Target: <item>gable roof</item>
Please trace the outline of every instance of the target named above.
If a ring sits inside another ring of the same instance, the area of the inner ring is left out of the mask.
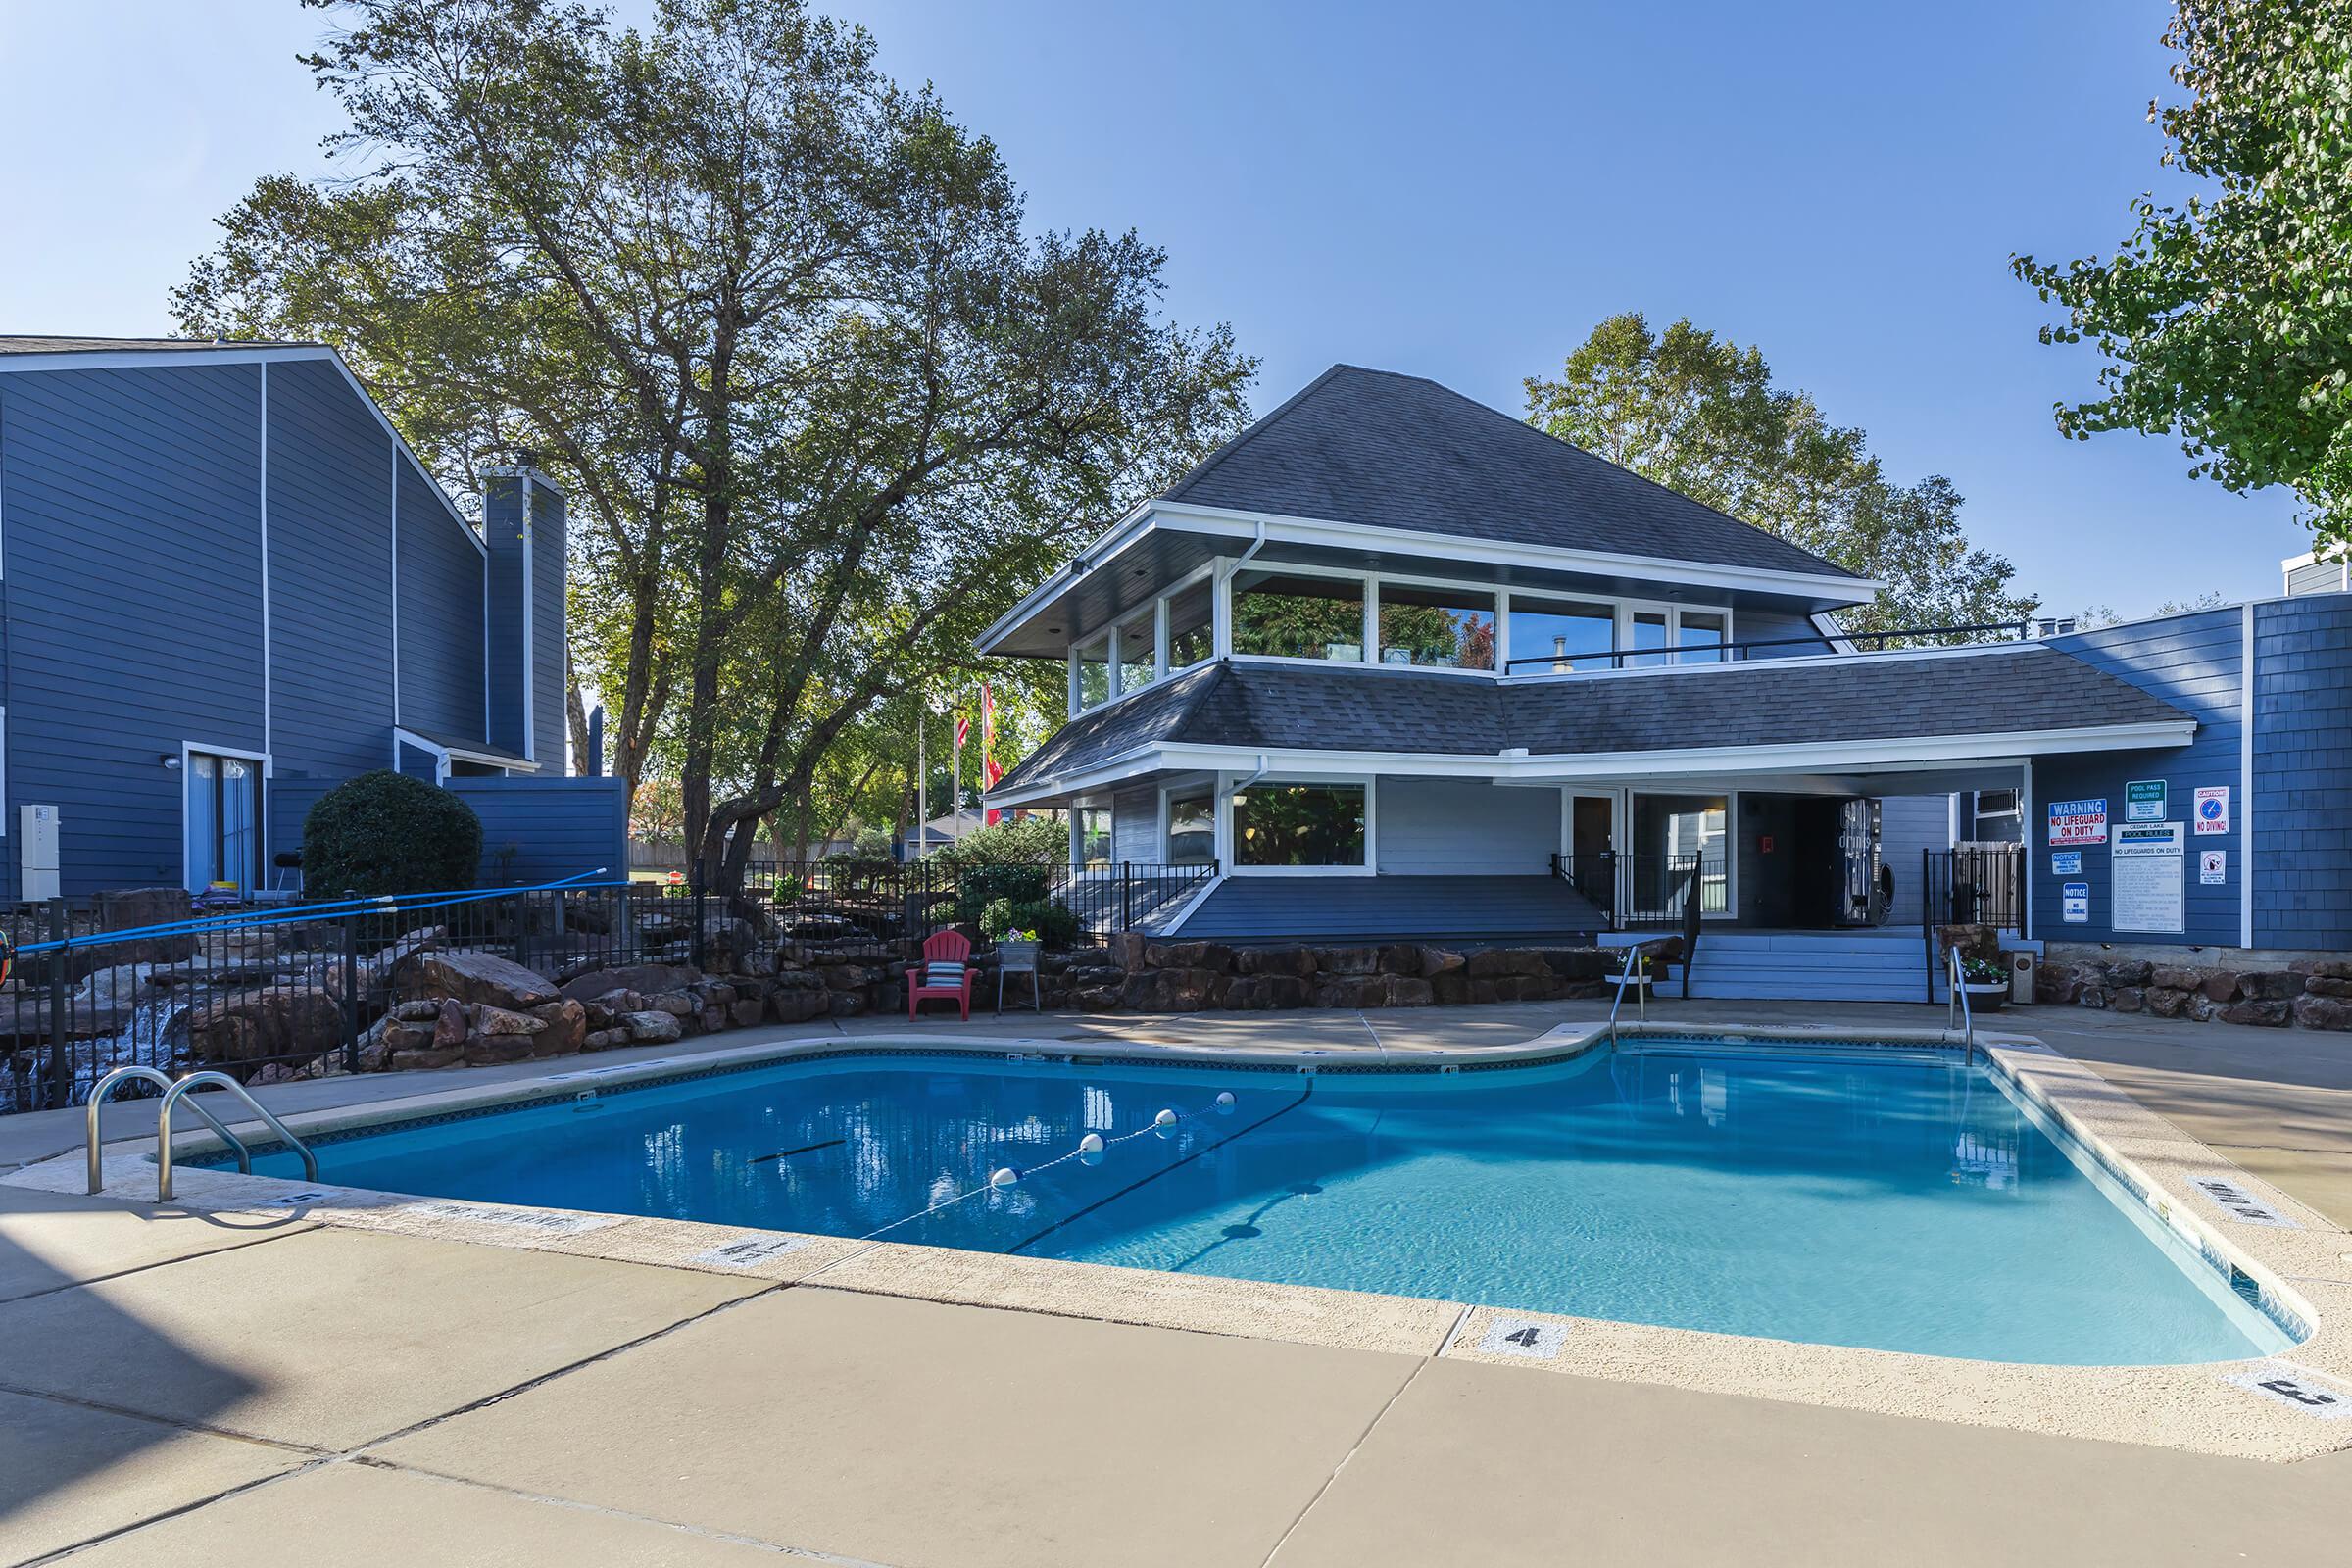
[[[1162,499],[1198,505],[1528,545],[1862,579],[1803,550],[1423,377],[1339,364],[1212,454],[1175,484]]]
[[[1916,739],[2192,722],[2192,716],[2138,687],[2046,644],[2017,644],[1942,656],[1870,655],[1750,662],[1512,682],[1474,680],[1454,675],[1304,667],[1223,662],[1199,668],[1073,720],[999,782],[1000,792],[1101,766],[1129,752],[1162,746],[1497,758],[1517,747],[1538,758]]]
[[[0,335],[0,355],[93,353],[160,353],[241,349],[320,347],[324,345],[289,340],[237,340],[31,335]]]

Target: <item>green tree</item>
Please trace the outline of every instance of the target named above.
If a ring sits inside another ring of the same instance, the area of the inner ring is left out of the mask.
[[[345,348],[402,422],[446,456],[526,448],[583,502],[574,659],[617,710],[613,764],[632,784],[658,756],[679,781],[686,841],[737,878],[762,820],[808,792],[829,750],[893,690],[962,662],[973,635],[1087,536],[1238,427],[1250,366],[1224,329],[1188,333],[1158,318],[1163,256],[1132,234],[1027,232],[1021,199],[992,143],[956,123],[930,90],[905,90],[878,73],[868,35],[810,15],[798,0],[660,0],[644,32],[560,0],[310,0],[349,22],[309,65],[351,122],[328,146],[351,172],[331,185],[267,178],[222,220],[226,236],[174,298],[188,329],[318,336]]]
[[[2060,431],[2080,439],[2114,429],[2179,433],[2194,473],[2240,492],[2278,483],[2295,489],[2322,540],[2352,540],[2352,4],[2344,0],[2180,0],[2163,40],[2180,55],[2168,74],[2184,97],[2148,106],[2168,144],[2159,160],[2196,182],[2176,204],[2145,192],[2131,205],[2135,226],[2114,255],[2048,264],[2025,254],[2012,257],[2015,275],[2066,309],[2067,320],[2041,329],[2043,343],[2094,342],[2104,358],[2097,398],[2056,408]]]
[[[1776,385],[1759,350],[1740,347],[1682,318],[1656,333],[1641,314],[1627,313],[1602,320],[1553,379],[1526,380],[1530,421],[1552,434],[1886,586],[1869,605],[1838,612],[1848,630],[2011,622],[2032,613],[2037,601],[2007,591],[2015,566],[2002,556],[1970,545],[1958,519],[1963,498],[1938,474],[1904,487],[1886,478],[1861,428],[1832,425],[1807,394]]]

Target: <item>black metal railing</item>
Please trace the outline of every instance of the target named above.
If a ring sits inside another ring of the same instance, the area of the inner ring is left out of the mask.
[[[1618,669],[1671,665],[1694,665],[1750,661],[1758,649],[1809,648],[1817,652],[1833,652],[1832,638],[1816,635],[1764,638],[1668,648],[1574,652],[1567,651],[1516,657],[1503,661],[1502,673],[1510,674],[1525,666],[1538,672],[1584,673],[1600,668]],[[1894,640],[1930,646],[1962,646],[1992,641],[2021,641],[2030,638],[2032,622],[2020,621],[1905,627],[1872,631],[1844,631],[1837,639],[1859,649],[1867,644],[1873,652],[1886,652]]]
[[[736,976],[768,973],[832,942],[916,943],[953,926],[979,940],[991,915],[1042,930],[1050,947],[1090,941],[1113,932],[1155,928],[1203,887],[1213,868],[1150,864],[974,866],[836,862],[755,866],[739,897],[725,898],[690,871],[681,880],[599,881],[521,889],[421,894],[387,900],[317,899],[216,912],[193,911],[175,895],[123,906],[100,898],[0,907],[17,957],[0,992],[0,1114],[74,1105],[112,1068],[140,1063],[170,1074],[214,1067],[250,1084],[395,1066],[385,1038],[395,1023],[414,1051],[432,1036],[438,1001],[466,985],[435,960],[445,954],[488,954],[535,972],[550,988],[598,970],[658,963]]]
[[[1600,911],[1610,930],[1682,929],[1687,912],[1701,915],[1730,913],[1730,889],[1727,864],[1721,857],[1695,855],[1622,854],[1601,852],[1589,856],[1551,856],[1552,875],[1566,881]]]
[[[1981,925],[2017,933],[2022,940],[2032,937],[2031,896],[2023,845],[1991,843],[1923,850],[1922,882],[1922,936],[1928,979],[1926,1001],[1934,1003],[1942,959],[1937,948],[1936,929],[1951,925]]]

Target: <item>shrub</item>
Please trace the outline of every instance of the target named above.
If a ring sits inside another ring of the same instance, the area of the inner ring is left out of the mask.
[[[959,868],[1009,864],[1059,865],[1068,859],[1068,827],[1064,822],[1042,816],[1030,816],[982,828],[963,839],[960,843],[938,853],[945,861]]]
[[[404,894],[473,888],[477,881],[482,855],[481,825],[473,809],[453,792],[386,768],[361,775],[325,793],[312,806],[305,819],[302,849],[305,887],[317,896]]]
[[[1018,902],[1001,898],[989,902],[982,910],[976,922],[982,934],[992,941],[1002,941],[1009,931],[1034,931],[1047,947],[1060,950],[1073,945],[1080,931],[1077,916],[1064,906],[1046,900]]]

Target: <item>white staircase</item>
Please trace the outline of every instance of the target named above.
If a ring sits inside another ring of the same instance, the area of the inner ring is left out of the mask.
[[[1923,1003],[1928,1000],[1927,956],[1920,928],[1915,925],[1820,932],[1701,932],[1689,992],[1693,999],[1753,1000],[1875,1001]],[[1679,982],[1669,982],[1658,989],[1661,996],[1680,995]]]

